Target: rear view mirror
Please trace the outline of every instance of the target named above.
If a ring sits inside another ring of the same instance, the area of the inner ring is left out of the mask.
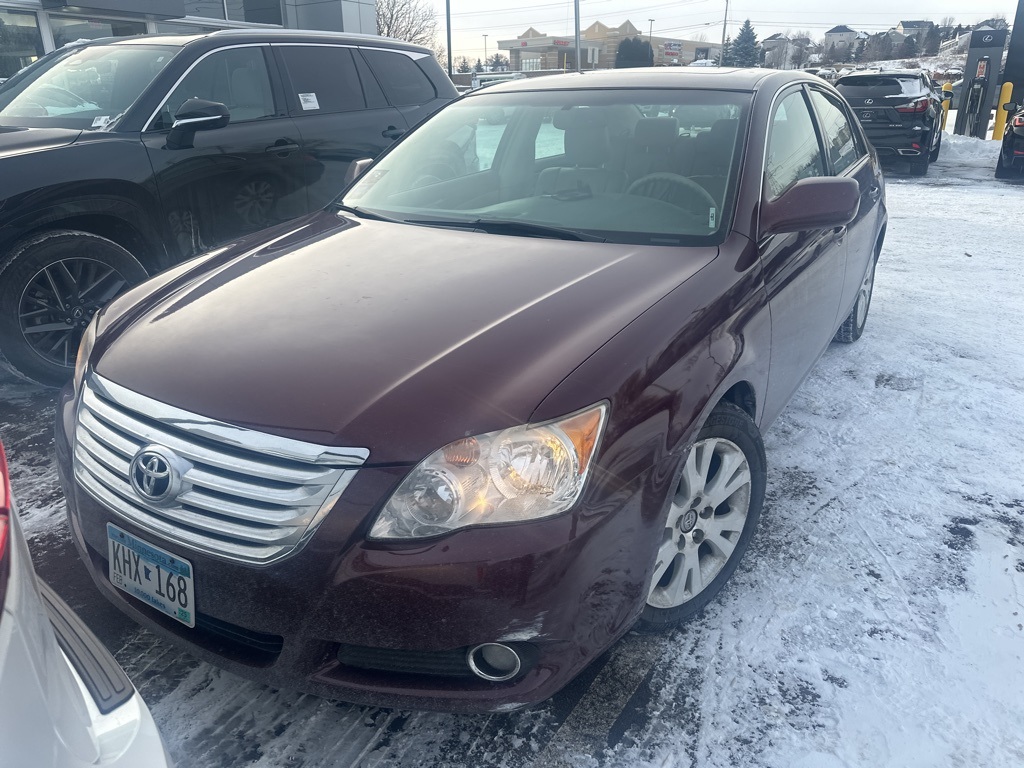
[[[370,166],[373,162],[373,158],[362,158],[351,162],[346,172],[344,180],[344,186],[347,187],[362,175]]]
[[[798,181],[777,199],[761,203],[760,224],[762,235],[778,234],[819,229],[827,229],[846,225],[856,217],[860,204],[860,185],[855,179],[828,177],[813,177]]]

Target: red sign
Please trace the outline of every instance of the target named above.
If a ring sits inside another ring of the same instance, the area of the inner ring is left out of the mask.
[[[570,45],[569,41],[565,40],[554,40],[553,43],[556,46],[568,46]]]

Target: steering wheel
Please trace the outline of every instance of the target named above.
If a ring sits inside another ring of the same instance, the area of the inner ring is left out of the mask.
[[[663,201],[699,216],[706,216],[710,209],[717,207],[717,202],[702,186],[688,178],[677,174],[666,172],[656,172],[642,177],[633,182],[627,190],[627,194],[653,198]]]
[[[51,84],[40,85],[38,91],[45,93],[56,102],[71,107],[79,108],[89,106],[90,103],[73,92],[63,87]]]

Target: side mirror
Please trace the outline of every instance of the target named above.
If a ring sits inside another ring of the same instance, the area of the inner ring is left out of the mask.
[[[1018,103],[1012,102],[1008,102],[1003,105],[1003,109],[1007,111],[1008,114],[1012,114],[1018,111],[1019,107]]]
[[[192,98],[184,102],[175,113],[170,134],[168,135],[167,144],[169,148],[191,148],[195,132],[205,130],[211,130],[225,127],[230,122],[230,112],[224,104],[196,98]]]
[[[344,179],[344,186],[347,187],[364,174],[373,162],[373,158],[361,158],[350,163]]]
[[[846,225],[856,217],[860,206],[860,185],[855,179],[827,177],[814,177],[800,180],[775,200],[762,202],[760,214],[760,226],[762,235],[778,234],[819,229],[827,229]]]

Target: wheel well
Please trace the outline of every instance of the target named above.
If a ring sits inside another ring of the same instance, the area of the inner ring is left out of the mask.
[[[756,422],[756,396],[753,387],[747,381],[741,381],[732,386],[722,397],[719,402],[730,402],[741,408]]]
[[[150,274],[154,274],[161,269],[161,256],[132,225],[116,217],[100,215],[81,215],[54,221],[27,233],[23,237],[30,237],[52,230],[75,230],[97,235],[115,242],[137,259]]]
[[[876,241],[875,256],[876,259],[880,256],[884,241],[886,233],[886,226],[888,225],[883,225],[880,231]]]

